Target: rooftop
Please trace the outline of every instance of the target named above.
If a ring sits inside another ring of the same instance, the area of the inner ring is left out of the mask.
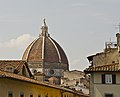
[[[64,90],[64,91],[74,93],[80,95],[84,95],[86,94],[82,94],[75,91],[69,89],[63,88],[62,87],[49,84],[41,82],[38,81],[30,78],[26,77],[16,74],[14,74],[9,72],[1,71],[0,69],[0,78],[6,78],[15,79],[21,81],[23,81],[35,84],[49,87],[57,89]],[[88,96],[87,94],[86,96]]]
[[[119,65],[118,67],[119,63],[115,63],[115,64],[106,65],[94,67],[95,66],[89,66],[89,68],[87,68],[84,70],[86,73],[95,72],[106,72],[113,71],[118,72],[119,71],[120,73]]]

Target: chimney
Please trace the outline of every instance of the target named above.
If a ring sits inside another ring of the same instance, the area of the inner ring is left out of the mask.
[[[117,43],[118,53],[118,58],[119,62],[118,69],[120,69],[120,33],[117,33],[116,35],[117,39]]]

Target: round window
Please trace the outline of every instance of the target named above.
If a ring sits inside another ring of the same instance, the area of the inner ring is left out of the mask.
[[[50,74],[54,74],[54,70],[50,70]]]

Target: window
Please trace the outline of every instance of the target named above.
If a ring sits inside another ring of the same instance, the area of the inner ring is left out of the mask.
[[[24,93],[20,93],[20,97],[24,97]]]
[[[112,84],[112,75],[110,74],[106,74],[105,77],[105,83]]]
[[[8,92],[8,97],[13,97],[13,93],[12,92]]]
[[[11,66],[8,66],[4,69],[6,70],[4,71],[13,72],[13,67]]]
[[[105,84],[116,84],[116,75],[114,74],[102,74],[102,83]]]
[[[33,97],[32,93],[31,95],[30,93],[30,97]]]
[[[45,97],[48,97],[48,95],[45,95]]]
[[[48,93],[44,96],[47,97],[48,97]]]
[[[41,97],[39,94],[38,97]]]
[[[105,94],[105,97],[113,97],[113,94]]]
[[[112,63],[115,63],[115,61],[112,61]]]

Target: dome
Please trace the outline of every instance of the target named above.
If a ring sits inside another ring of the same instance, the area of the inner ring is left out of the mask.
[[[40,63],[38,62],[44,63],[42,62],[57,63],[67,64],[67,69],[68,67],[68,63],[69,65],[67,57],[65,53],[59,44],[52,38],[50,36],[48,33],[48,27],[46,25],[45,19],[43,20],[42,29],[41,27],[42,31],[39,36],[38,38],[37,38],[28,46],[23,55],[22,60],[25,60],[30,63],[36,62]]]

